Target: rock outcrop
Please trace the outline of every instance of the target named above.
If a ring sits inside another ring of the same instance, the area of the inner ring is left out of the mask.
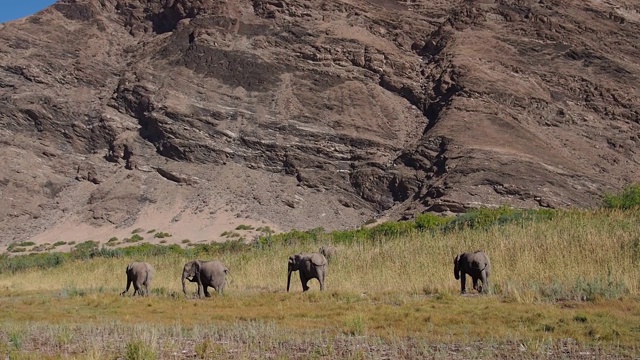
[[[133,226],[148,207],[199,217],[214,217],[223,210],[288,229],[323,226],[328,229],[358,226],[373,217],[409,218],[423,211],[458,213],[474,207],[506,204],[523,208],[596,206],[602,194],[640,180],[640,5],[630,1],[533,1],[257,0],[62,0],[38,14],[0,26],[0,199],[0,232],[5,242],[36,236],[62,220],[99,226]]]

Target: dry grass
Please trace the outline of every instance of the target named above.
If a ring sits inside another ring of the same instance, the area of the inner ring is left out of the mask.
[[[483,230],[467,230],[445,234],[417,233],[403,238],[349,245],[339,244],[339,255],[330,265],[326,292],[320,293],[315,281],[310,292],[303,295],[297,278],[290,294],[285,293],[287,257],[294,252],[317,250],[319,243],[300,247],[275,245],[267,249],[226,253],[216,256],[230,267],[233,277],[225,296],[202,300],[186,299],[181,293],[180,277],[183,264],[192,259],[171,255],[142,259],[96,259],[72,263],[44,271],[35,270],[13,275],[0,274],[0,348],[7,343],[5,352],[34,353],[45,347],[50,354],[73,355],[76,347],[84,355],[107,359],[113,351],[123,354],[139,351],[155,358],[179,357],[211,350],[219,357],[348,358],[377,358],[376,353],[392,358],[455,357],[530,357],[534,358],[577,357],[580,351],[593,355],[639,356],[636,343],[640,335],[640,216],[631,212],[567,212],[551,222],[514,224]],[[493,261],[492,296],[458,296],[459,286],[452,274],[452,260],[457,252],[484,248]],[[152,296],[145,298],[123,298],[116,295],[125,286],[125,265],[132,260],[147,260],[157,269]],[[28,340],[41,333],[54,334],[62,330],[72,332],[69,348],[56,347],[57,339]],[[11,334],[22,334],[24,349],[12,349]],[[147,350],[134,343],[140,322],[146,323],[140,340]],[[95,342],[81,340],[87,331],[103,340]]]
[[[389,294],[366,297],[332,292],[304,294],[266,294],[261,296],[236,294],[203,301],[157,296],[144,299],[122,298],[112,294],[93,293],[66,298],[54,295],[21,296],[3,299],[0,309],[0,342],[9,350],[71,354],[92,352],[105,355],[126,352],[127,343],[140,341],[160,358],[190,356],[199,344],[209,341],[221,357],[230,358],[241,353],[248,358],[262,358],[285,354],[292,358],[301,358],[323,348],[332,348],[327,358],[338,352],[348,358],[349,351],[363,349],[368,358],[377,358],[381,352],[392,358],[419,358],[432,355],[440,349],[453,358],[518,356],[542,358],[569,357],[585,351],[636,357],[640,354],[637,344],[640,319],[640,305],[635,299],[597,303],[531,304],[501,302],[494,297],[462,297],[456,296],[412,297]],[[12,339],[19,339],[18,347]]]
[[[628,212],[574,212],[560,215],[555,221],[497,226],[487,230],[467,230],[445,234],[417,233],[403,238],[339,246],[339,256],[330,264],[327,282],[328,289],[340,292],[363,293],[397,292],[410,294],[437,293],[455,294],[459,287],[452,274],[452,258],[461,251],[483,249],[491,256],[493,270],[491,279],[494,293],[525,302],[533,302],[576,295],[615,297],[626,294],[640,295],[640,216],[631,216]],[[125,286],[124,270],[128,262],[138,260],[149,261],[158,270],[152,287],[168,292],[180,292],[180,277],[183,264],[192,259],[173,255],[143,259],[94,259],[44,271],[29,271],[18,276],[0,275],[0,288],[15,292],[75,289],[114,291]],[[229,292],[280,292],[286,287],[286,262],[289,255],[302,251],[317,251],[318,243],[305,246],[274,245],[267,249],[225,254],[216,257],[228,265],[234,277]],[[299,282],[296,280],[294,289],[300,290]],[[580,291],[593,293],[579,295]]]

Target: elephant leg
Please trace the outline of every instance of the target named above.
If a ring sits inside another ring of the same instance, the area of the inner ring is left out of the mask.
[[[121,294],[121,296],[124,296],[129,290],[132,283],[133,282],[129,279],[127,279],[127,283],[126,288]]]
[[[303,273],[301,270],[300,275],[301,282],[302,284],[303,292],[305,292],[309,290],[308,282],[309,280]]]
[[[208,290],[208,285],[203,284],[203,288],[205,297],[211,297],[211,295]]]
[[[481,277],[482,285],[479,291],[485,293],[489,291],[489,286],[488,277],[485,269],[481,273]]]
[[[134,284],[134,290],[135,288],[134,296],[137,292],[138,295],[143,296],[144,294],[143,283],[142,283],[139,281],[135,281]]]
[[[473,276],[472,278],[473,284],[473,288],[474,290],[478,290],[478,277]]]
[[[202,297],[202,285],[199,283],[201,282],[197,282],[197,297],[200,298]]]
[[[461,288],[461,294],[465,294],[466,292],[466,273],[462,272],[461,272],[460,276]]]
[[[325,279],[325,273],[324,271],[320,271],[318,278],[318,279],[320,283],[320,290],[323,291],[324,291],[325,287],[325,283],[324,285]]]

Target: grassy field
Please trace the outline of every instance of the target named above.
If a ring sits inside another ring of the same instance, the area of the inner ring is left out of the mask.
[[[218,259],[227,264],[233,275],[224,295],[201,300],[181,294],[180,276],[183,264],[193,258],[181,253],[147,256],[100,257],[84,260],[66,261],[59,266],[0,273],[0,357],[33,359],[84,358],[104,359],[205,358],[535,358],[638,358],[640,351],[640,215],[634,210],[562,211],[550,220],[518,221],[480,228],[445,231],[412,231],[396,237],[377,237],[368,241],[337,242],[338,257],[330,263],[325,292],[319,292],[315,279],[309,292],[303,294],[295,273],[291,293],[285,293],[288,255],[302,251],[314,251],[330,239],[301,242],[282,241],[259,247],[221,248],[211,253],[193,255],[203,259]],[[459,284],[453,277],[453,258],[458,252],[483,249],[492,257],[491,294],[459,296]],[[117,296],[125,288],[125,264],[138,260],[147,261],[157,268],[151,296],[145,298]]]

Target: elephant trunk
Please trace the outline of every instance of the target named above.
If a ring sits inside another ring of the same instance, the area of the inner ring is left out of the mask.
[[[185,284],[185,279],[186,279],[188,274],[186,273],[188,272],[183,272],[181,282],[182,280],[182,288],[183,292],[185,295],[187,294]]]
[[[460,279],[460,275],[459,271],[460,269],[459,265],[460,257],[458,254],[454,260],[454,276],[456,280],[458,280]]]
[[[290,287],[290,283],[292,272],[291,268],[290,270],[289,268],[288,273],[287,288],[287,292],[289,292]]]

